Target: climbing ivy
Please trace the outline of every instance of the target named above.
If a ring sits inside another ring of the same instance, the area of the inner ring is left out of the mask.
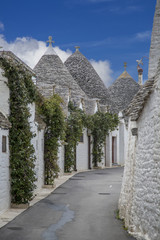
[[[65,157],[65,172],[71,172],[72,170],[76,170],[75,159],[76,161],[76,147],[83,132],[83,129],[85,125],[85,115],[83,111],[75,106],[74,105],[71,101],[70,101],[68,105],[68,117],[66,121],[66,134]]]
[[[58,157],[58,149],[60,145],[60,141],[64,141],[65,131],[65,118],[62,107],[63,102],[61,98],[56,94],[55,94],[48,99],[45,99],[41,97],[40,102],[38,98],[38,101],[39,111],[44,117],[44,121],[46,124],[45,136],[44,147],[45,172],[45,184],[49,185],[54,183],[54,178],[58,176],[59,168],[57,163]]]
[[[36,179],[34,170],[35,164],[34,148],[32,144],[31,145],[31,140],[34,136],[31,130],[29,121],[30,115],[28,104],[32,103],[35,100],[36,90],[31,78],[32,76],[21,67],[23,66],[16,64],[16,65],[10,60],[0,57],[0,66],[4,71],[4,75],[8,80],[8,85],[10,92],[10,101],[9,99],[10,107],[10,111],[9,120],[12,126],[9,131],[10,162],[11,176],[11,201],[18,204],[23,203],[28,203],[32,199],[33,195],[33,191],[35,187],[34,183]]]
[[[105,113],[99,111],[94,114],[95,115],[89,116],[87,118],[87,125],[88,129],[90,129],[92,137],[93,137],[93,147],[92,151],[93,159],[93,166],[96,167],[98,166],[98,162],[101,162],[102,160],[104,144],[106,139],[106,137],[111,131],[115,130],[118,125],[119,121],[117,114]]]
[[[12,125],[9,134],[10,158],[11,180],[11,186],[12,202],[17,203],[27,203],[32,199],[35,186],[34,182],[36,181],[34,169],[35,165],[34,146],[30,143],[34,135],[31,130],[30,123],[29,124],[30,113],[28,105],[34,101],[37,103],[39,112],[43,115],[44,122],[46,122],[44,155],[45,165],[45,184],[53,184],[54,178],[58,176],[59,168],[57,163],[58,157],[58,151],[61,141],[65,140],[66,143],[65,148],[65,171],[70,172],[75,169],[76,147],[83,132],[84,127],[90,129],[93,137],[93,163],[95,168],[101,160],[103,155],[103,147],[107,135],[117,127],[118,123],[118,117],[109,113],[96,112],[93,116],[88,116],[80,109],[74,106],[73,102],[69,102],[68,107],[68,117],[65,119],[62,107],[63,101],[56,93],[51,98],[47,99],[43,98],[37,91],[32,81],[31,76],[28,72],[23,69],[21,65],[13,64],[13,62],[1,57],[0,60],[0,65],[4,71],[4,76],[8,78],[8,86],[10,90],[10,114],[9,119]]]
[[[70,172],[75,169],[76,151],[76,147],[83,132],[83,129],[86,128],[90,129],[93,140],[92,142],[93,144],[92,152],[93,158],[93,166],[96,167],[98,166],[98,162],[102,162],[104,144],[106,139],[106,137],[111,131],[115,130],[118,125],[119,122],[117,114],[105,113],[99,111],[97,112],[93,115],[89,115],[85,114],[82,110],[74,106],[72,102],[69,102],[68,108],[69,114],[68,118],[67,119],[66,138],[65,155],[65,170],[66,172]]]

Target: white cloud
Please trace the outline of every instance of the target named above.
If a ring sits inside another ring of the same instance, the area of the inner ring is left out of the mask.
[[[92,59],[90,61],[92,65],[97,72],[100,77],[103,81],[107,87],[113,82],[113,80],[112,76],[111,76],[113,72],[111,68],[110,63],[108,60],[102,61],[103,60],[96,61]]]
[[[0,30],[4,31],[2,30],[4,30],[4,25],[1,21],[0,24]]]
[[[39,41],[35,39],[26,37],[17,37],[15,41],[8,43],[5,39],[3,35],[0,35],[0,46],[2,46],[4,51],[5,50],[11,51],[22,60],[29,66],[34,69],[34,67],[45,52],[47,50],[46,43],[42,41]],[[112,72],[109,61],[106,60],[104,61],[99,60],[99,61],[92,60],[90,61],[93,66],[101,78],[104,82],[106,86],[110,85],[110,84],[113,80],[111,76]],[[53,48],[57,54],[61,59],[64,62],[72,53],[68,48],[65,52],[57,46]]]
[[[61,58],[62,62],[65,62],[68,57],[72,54],[72,51],[68,49],[66,51],[62,50],[57,46],[54,48],[59,57]]]
[[[147,40],[151,38],[151,31],[146,31],[142,32],[136,34],[136,39],[142,41]]]
[[[16,55],[28,65],[32,68],[35,66],[43,54],[44,54],[47,49],[46,44],[45,42],[36,40],[36,39],[25,37],[19,38],[18,36],[15,41],[8,43],[5,39],[3,35],[0,35],[0,46],[4,47],[3,48],[3,50],[7,50],[11,51]],[[57,45],[54,49],[63,62],[73,53],[70,50],[62,51]]]

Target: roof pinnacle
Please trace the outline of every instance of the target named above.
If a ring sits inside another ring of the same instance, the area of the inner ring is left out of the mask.
[[[49,43],[49,46],[52,46],[52,43],[54,43],[54,41],[52,41],[52,36],[49,36],[48,39],[50,39],[46,42]]]
[[[78,52],[80,48],[80,46],[75,46],[76,52]]]
[[[54,50],[53,45],[52,47],[52,43],[54,43],[54,41],[52,41],[52,36],[49,36],[48,38],[49,40],[45,42],[49,43],[49,47],[48,45],[46,52],[45,51],[44,55],[57,55],[55,51]]]
[[[127,67],[127,62],[124,62],[124,66],[125,72]]]

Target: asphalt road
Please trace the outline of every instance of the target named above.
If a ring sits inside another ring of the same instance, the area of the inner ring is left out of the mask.
[[[114,168],[110,169],[98,170],[76,174],[65,183],[58,188],[50,195],[25,211],[11,222],[2,228],[0,230],[0,240],[121,240],[134,239],[133,237],[129,236],[127,232],[123,229],[122,222],[116,218],[116,213],[118,205],[118,200],[120,191],[123,172],[123,168]]]

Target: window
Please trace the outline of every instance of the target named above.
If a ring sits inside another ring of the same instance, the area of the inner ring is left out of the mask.
[[[7,150],[7,137],[6,136],[2,136],[2,151],[4,154]]]
[[[84,140],[83,137],[83,133],[80,138],[79,142],[82,142],[82,144]]]

